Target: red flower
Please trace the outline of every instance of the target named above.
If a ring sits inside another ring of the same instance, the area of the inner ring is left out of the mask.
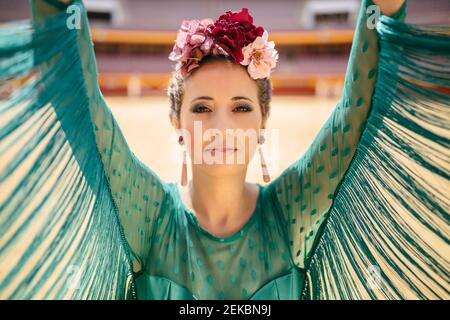
[[[243,59],[242,48],[253,42],[258,36],[262,36],[264,31],[263,27],[256,27],[253,23],[253,18],[248,12],[248,8],[242,8],[240,12],[234,12],[228,11],[217,19],[214,24],[209,27],[208,29],[214,39],[214,43],[218,45],[234,58],[239,64]]]

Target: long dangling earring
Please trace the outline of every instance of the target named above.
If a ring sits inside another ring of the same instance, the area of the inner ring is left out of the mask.
[[[266,183],[270,181],[271,180],[270,177],[266,163],[264,159],[264,158],[261,146],[265,141],[265,140],[264,136],[260,136],[260,138],[258,142],[259,144],[258,149],[260,157],[261,164],[263,177],[263,181]]]
[[[183,148],[183,160],[182,169],[181,180],[181,184],[182,186],[186,186],[187,184],[187,171],[186,154],[186,150],[187,149]],[[183,136],[179,136],[179,140],[178,141],[181,146],[185,145],[184,144],[184,141]]]

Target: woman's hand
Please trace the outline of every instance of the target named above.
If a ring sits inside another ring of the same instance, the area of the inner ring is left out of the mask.
[[[398,11],[398,9],[402,6],[405,1],[406,0],[371,0],[377,5],[378,5],[383,15],[390,16]]]

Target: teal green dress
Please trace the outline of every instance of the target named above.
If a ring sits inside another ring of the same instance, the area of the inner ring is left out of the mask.
[[[401,175],[393,175],[387,184],[376,184],[376,170],[390,163],[397,172],[409,167],[386,157],[384,162],[377,160],[403,139],[401,127],[420,122],[405,111],[415,101],[416,115],[426,114],[430,123],[441,125],[440,110],[408,97],[423,91],[416,86],[396,100],[397,95],[389,91],[407,77],[393,77],[411,64],[398,69],[385,67],[390,60],[384,57],[382,69],[379,65],[380,37],[370,23],[372,0],[363,0],[356,26],[341,99],[305,153],[268,184],[261,185],[255,210],[242,229],[228,237],[218,237],[201,228],[194,213],[183,204],[176,182],[164,181],[134,155],[99,89],[96,62],[86,16],[81,3],[74,1],[81,10],[81,29],[66,30],[66,6],[57,1],[33,2],[34,33],[30,35],[26,26],[19,25],[14,36],[6,31],[0,32],[0,55],[7,58],[0,67],[3,79],[32,74],[18,95],[11,96],[2,110],[13,112],[12,120],[0,129],[1,137],[13,137],[17,144],[23,136],[16,128],[32,128],[34,116],[42,121],[35,140],[29,136],[25,147],[4,170],[3,179],[13,175],[16,167],[45,139],[47,145],[7,201],[0,202],[3,213],[0,220],[3,237],[0,252],[4,272],[0,279],[0,297],[99,299],[305,299],[312,292],[320,292],[323,298],[384,298],[416,296],[449,296],[445,251],[434,251],[410,230],[387,204],[393,204],[393,198],[380,203],[375,191],[392,186],[395,191],[411,184],[410,194],[428,194],[434,187],[426,187]],[[383,254],[394,257],[380,267],[390,266],[399,273],[410,271],[404,256],[431,285],[406,280],[400,284],[386,272],[387,288],[374,295],[363,288],[363,267]],[[405,3],[391,19],[384,19],[383,48],[400,65],[416,58],[407,40],[426,39],[419,33],[408,33],[399,49],[389,36],[410,32],[401,22],[405,16]],[[420,206],[427,207],[427,215],[411,215],[411,221],[424,225],[445,243],[445,197],[441,194],[432,202],[428,196],[408,207],[415,214]],[[375,160],[370,165],[372,177],[367,171],[344,185],[343,181],[349,169],[359,168],[362,160],[352,165],[357,153]],[[30,195],[45,187],[44,181],[53,188],[33,210],[26,210]],[[442,177],[446,175],[418,149],[411,158]],[[65,271],[69,264],[81,270],[79,281]],[[374,121],[367,124],[373,101],[378,101]],[[371,242],[356,236],[372,230],[376,235]],[[402,106],[406,108],[395,113],[396,109],[382,110],[384,104]],[[379,213],[387,213],[378,226],[371,218]],[[408,127],[419,139],[423,131],[417,127]],[[333,267],[351,266],[337,276]],[[447,140],[435,133],[435,142],[444,145]],[[353,217],[354,210],[362,212],[358,225]],[[443,97],[434,92],[433,100],[442,105]],[[397,137],[385,130],[384,118]],[[358,150],[364,129],[368,137]],[[376,243],[390,234],[396,235],[384,243]],[[374,86],[381,73],[386,81]],[[359,196],[349,193],[352,189],[362,191]],[[340,210],[340,215],[330,215],[331,209]],[[52,180],[51,172],[62,172]],[[67,286],[68,281],[81,286]],[[373,215],[363,216],[366,209]],[[397,207],[410,205],[398,202]],[[22,248],[20,242],[29,244]]]
[[[306,270],[330,208],[337,188],[349,165],[357,146],[369,112],[376,77],[378,54],[378,37],[375,29],[369,29],[365,23],[368,18],[366,9],[372,2],[363,0],[359,15],[345,79],[345,87],[340,101],[306,152],[277,178],[268,184],[260,186],[256,209],[249,220],[241,230],[232,236],[222,238],[212,235],[200,226],[194,212],[185,207],[178,191],[177,183],[164,181],[136,157],[130,149],[119,126],[97,87],[97,73],[91,40],[87,27],[82,30],[78,42],[84,66],[83,71],[87,83],[89,104],[96,144],[99,150],[112,196],[132,259],[138,261],[141,267],[135,278],[138,299],[300,299],[305,281]],[[404,19],[405,4],[396,15],[396,19]]]
[[[305,273],[333,200],[334,194],[353,157],[368,115],[376,77],[378,53],[378,38],[376,30],[368,28],[366,22],[369,15],[366,10],[372,1],[363,1],[359,16],[346,74],[344,90],[340,101],[306,152],[277,178],[268,184],[261,186],[256,208],[249,220],[241,230],[232,236],[222,238],[214,236],[201,227],[194,213],[184,206],[177,188],[177,184],[164,181],[154,172],[134,156],[110,110],[105,103],[98,90],[93,90],[91,97],[95,102],[90,104],[96,142],[102,158],[109,184],[132,256],[143,268],[136,274],[137,298],[142,299],[300,299],[305,281]],[[92,67],[84,72],[93,83],[97,81],[97,73],[94,66],[90,43],[86,43],[85,58]],[[404,19],[405,4],[396,15],[396,19]],[[84,41],[91,41],[86,30]]]

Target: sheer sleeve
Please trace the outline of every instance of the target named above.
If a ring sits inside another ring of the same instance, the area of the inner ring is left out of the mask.
[[[166,194],[167,186],[156,174],[136,157],[128,145],[123,133],[101,93],[98,86],[98,75],[93,46],[89,30],[85,9],[81,1],[73,1],[69,5],[75,5],[80,9],[81,17],[80,28],[77,33],[78,50],[83,66],[82,70],[86,88],[90,118],[92,122],[91,129],[94,134],[97,147],[103,163],[104,170],[125,237],[134,256],[141,265],[145,261],[150,249],[153,223],[161,212],[161,203]],[[33,1],[33,17],[35,21],[62,10],[75,13],[77,10],[67,10],[68,5],[58,1]]]
[[[298,267],[304,268],[307,264],[316,242],[319,238],[323,226],[335,194],[345,173],[348,168],[356,150],[369,113],[377,74],[378,58],[378,36],[375,28],[370,28],[370,19],[373,12],[369,6],[374,5],[371,0],[363,0],[361,5],[356,27],[345,78],[345,85],[339,102],[305,153],[285,170],[279,177],[272,181],[269,187],[281,214],[280,218],[285,226],[293,260]],[[404,19],[406,3],[392,16],[396,19]]]

